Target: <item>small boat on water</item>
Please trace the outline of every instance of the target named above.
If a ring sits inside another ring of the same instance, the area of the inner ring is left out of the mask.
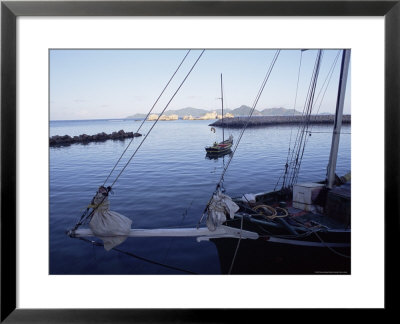
[[[233,137],[231,134],[228,139],[223,141],[219,143],[216,142],[211,146],[205,148],[207,154],[214,155],[223,155],[229,153],[233,144]]]
[[[231,153],[231,148],[233,144],[233,137],[231,134],[227,140],[225,140],[224,135],[224,120],[223,99],[222,74],[221,73],[221,107],[222,115],[221,113],[222,131],[222,141],[218,143],[219,142],[213,142],[215,143],[211,146],[205,147],[207,157],[216,158],[223,156],[223,155]],[[215,132],[214,128],[210,129]]]

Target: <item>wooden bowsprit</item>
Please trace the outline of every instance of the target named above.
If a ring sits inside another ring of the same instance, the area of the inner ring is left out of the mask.
[[[254,240],[259,238],[259,235],[257,233],[229,227],[221,225],[215,231],[211,231],[207,228],[180,228],[158,229],[131,229],[127,237],[196,237],[198,242],[203,241],[207,241],[213,238],[227,238],[250,239]],[[91,229],[86,228],[84,229],[78,229],[69,233],[68,234],[72,237],[91,237],[96,236]]]

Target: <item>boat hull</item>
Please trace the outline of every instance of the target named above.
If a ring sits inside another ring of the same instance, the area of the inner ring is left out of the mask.
[[[351,231],[350,227],[332,221],[325,215],[313,214],[304,212],[297,216],[277,217],[273,219],[263,218],[248,214],[252,210],[245,207],[247,205],[235,200],[241,207],[240,212],[236,214],[234,219],[227,221],[225,225],[241,229],[259,234],[259,238],[255,240],[235,239],[215,239],[211,240],[217,247],[222,273],[243,274],[351,274]],[[275,206],[280,201],[285,201],[292,194],[282,191],[276,191],[255,196],[259,203]],[[305,226],[298,226],[301,222]]]
[[[207,153],[212,153],[217,154],[225,152],[227,152],[231,151],[231,146],[233,145],[228,145],[224,147],[208,147],[205,149]]]
[[[351,265],[350,258],[343,257],[342,255],[350,256],[350,246],[329,248],[323,245],[312,246],[306,245],[299,245],[270,241],[266,238],[261,238],[254,240],[241,239],[239,244],[239,239],[220,238],[222,239],[210,239],[217,247],[222,274],[290,274],[294,275],[299,274],[351,274]]]
[[[233,141],[231,140],[227,140],[216,145],[210,146],[205,148],[207,156],[220,156],[228,154],[232,152],[231,150],[233,143]]]

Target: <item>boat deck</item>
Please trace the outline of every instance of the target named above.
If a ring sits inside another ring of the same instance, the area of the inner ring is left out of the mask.
[[[292,193],[287,191],[277,191],[254,195],[256,200],[244,202],[242,198],[235,198],[234,200],[240,207],[240,212],[246,213],[257,219],[266,219],[256,212],[257,206],[266,205],[276,209],[279,207],[284,208],[288,214],[284,219],[290,226],[300,226],[308,228],[319,226],[325,227],[331,230],[350,230],[350,207],[351,187],[350,183],[337,187],[329,191],[320,192],[319,202],[308,211],[293,207]],[[273,221],[271,217],[269,222]],[[264,215],[268,218],[268,214]]]
[[[317,213],[305,212],[303,210],[297,209],[293,207],[289,207],[287,211],[291,214],[288,218],[288,222],[294,226],[298,222],[302,224],[307,227],[312,227],[313,223],[317,223],[327,227],[330,229],[343,229],[343,223],[340,222],[326,215],[321,214]]]

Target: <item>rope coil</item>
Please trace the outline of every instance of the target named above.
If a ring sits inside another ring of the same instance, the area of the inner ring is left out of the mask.
[[[278,207],[274,207],[267,205],[258,205],[254,207],[253,206],[253,210],[258,213],[264,217],[269,218],[267,219],[281,218],[285,217],[289,215],[288,211],[284,208]],[[271,213],[268,216],[266,213],[265,212]],[[260,209],[263,212],[259,213]]]

